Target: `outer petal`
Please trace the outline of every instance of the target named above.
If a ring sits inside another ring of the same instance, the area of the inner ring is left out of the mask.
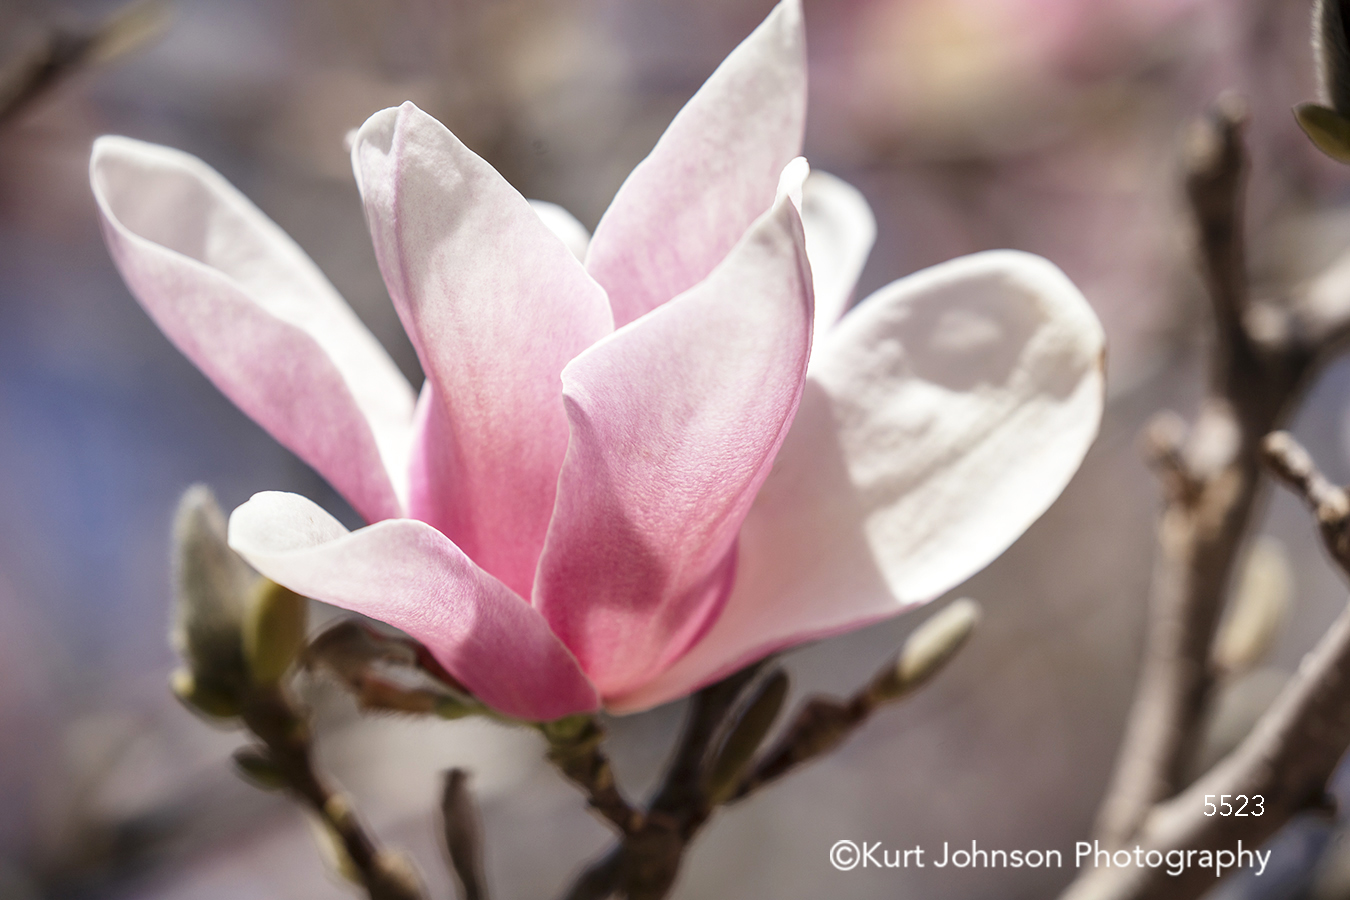
[[[413,396],[409,385],[382,348],[300,248],[246,198],[203,162],[182,152],[121,137],[104,137],[96,141],[91,160],[91,184],[103,218],[104,234],[114,260],[133,293],[168,337],[239,407],[326,478],[368,521],[402,515]]]
[[[606,296],[523,197],[439,123],[409,103],[374,115],[359,131],[353,149],[353,160],[378,258],[392,298],[414,342],[433,389],[424,396],[412,474],[410,514],[437,527],[483,567],[523,596],[528,596],[554,502],[557,478],[567,446],[567,423],[561,400],[561,370],[574,356],[613,329]]]
[[[699,282],[721,261],[755,219],[772,204],[780,172],[801,150],[806,104],[805,50],[800,0],[783,0],[765,20],[721,65],[672,122],[649,156],[630,174],[597,227],[588,252],[587,267],[609,294],[616,325],[623,326]]]
[[[802,217],[813,278],[815,301],[815,333],[819,336],[832,327],[845,311],[875,241],[877,224],[869,205],[858,190],[841,179],[815,170],[804,183]]]
[[[740,535],[741,564],[736,586],[719,620],[701,642],[661,677],[609,705],[623,711],[645,708],[688,692],[778,648],[854,628],[933,599],[991,562],[1043,513],[1068,483],[1097,432],[1103,403],[1103,331],[1087,303],[1065,275],[1045,259],[1014,251],[992,251],[948,262],[891,284],[855,307],[821,343],[796,421]]]
[[[516,594],[476,566],[452,542],[423,522],[407,519],[387,520],[351,533],[313,502],[292,493],[260,492],[230,516],[229,544],[263,574],[294,591],[393,624],[426,645],[445,668],[484,702],[502,712],[525,719],[546,720],[597,707],[597,695],[568,650],[553,636],[543,618]]]
[[[810,344],[812,304],[800,219],[789,198],[783,195],[703,283],[587,351],[564,370],[564,392],[573,434],[559,484],[557,508],[540,566],[535,602],[605,696],[630,689],[673,661],[704,631],[724,600],[734,573],[734,542],[740,524],[770,468],[799,401]]]

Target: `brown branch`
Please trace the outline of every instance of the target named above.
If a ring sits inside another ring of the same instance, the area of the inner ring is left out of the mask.
[[[871,718],[878,709],[908,696],[936,676],[964,645],[981,617],[979,606],[973,601],[963,598],[952,603],[921,625],[906,642],[897,658],[879,671],[869,683],[845,702],[817,696],[808,701],[773,746],[743,779],[732,797],[733,801],[742,799],[801,765],[835,749]]]
[[[1248,116],[1245,103],[1234,94],[1222,96],[1206,119],[1194,122],[1186,135],[1183,150],[1186,169],[1186,193],[1194,216],[1205,281],[1217,331],[1216,359],[1213,374],[1220,375],[1232,366],[1223,356],[1243,353],[1246,335],[1242,320],[1248,305],[1248,293],[1243,222],[1244,192],[1248,163],[1242,139]]]
[[[1348,607],[1303,661],[1297,674],[1238,749],[1184,792],[1154,810],[1136,840],[1144,851],[1234,850],[1240,840],[1247,849],[1255,849],[1299,812],[1325,809],[1324,788],[1350,744],[1350,611]],[[1262,450],[1272,471],[1292,489],[1301,494],[1316,516],[1326,548],[1345,575],[1350,576],[1350,496],[1324,479],[1306,452],[1288,434],[1276,433],[1265,440]],[[1167,874],[1166,868],[1128,866],[1121,868],[1091,868],[1065,894],[1063,900],[1189,900],[1213,887],[1214,872],[1190,867],[1177,877]],[[1262,816],[1205,815],[1205,801],[1224,794],[1262,797]]]
[[[245,769],[255,778],[262,774],[290,792],[315,814],[340,845],[342,855],[340,862],[365,889],[372,900],[421,900],[422,892],[415,875],[401,856],[379,849],[358,820],[348,799],[327,785],[313,766],[311,733],[307,724],[278,687],[255,689],[245,703],[242,718],[247,727],[261,739],[266,748],[253,755],[255,769]]]
[[[578,715],[539,726],[549,743],[548,758],[571,781],[585,793],[589,805],[625,835],[636,833],[644,823],[644,815],[629,804],[618,789],[610,763],[601,746],[605,738],[605,731],[595,716]]]
[[[711,745],[741,694],[763,666],[761,661],[695,693],[691,698],[679,744],[640,828],[627,832],[617,844],[582,871],[564,895],[564,900],[602,900],[623,888],[629,897],[662,897],[673,885],[686,846],[710,813],[700,789],[702,776]]]
[[[766,658],[696,693],[691,699],[689,712],[676,754],[651,805],[653,811],[669,815],[698,806],[702,801],[701,780],[712,744],[745,690],[769,662]],[[684,822],[681,831],[687,831],[691,823]]]
[[[848,701],[812,698],[758,765],[744,766],[764,739],[786,693],[786,676],[778,669],[759,679],[767,659],[693,695],[679,747],[639,828],[625,834],[616,845],[585,869],[564,895],[565,900],[599,900],[616,895],[633,900],[660,900],[672,889],[688,846],[719,805],[741,799],[796,767],[838,746],[882,706],[908,695],[936,675],[963,645],[981,616],[974,601],[959,599],[925,622],[907,640],[899,655]]]
[[[1200,257],[1217,330],[1210,361],[1209,387],[1194,428],[1185,436],[1175,422],[1154,430],[1155,457],[1167,488],[1151,594],[1149,628],[1140,679],[1115,774],[1099,814],[1097,832],[1104,845],[1121,846],[1138,831],[1152,807],[1180,791],[1198,744],[1200,727],[1217,678],[1210,655],[1235,562],[1260,498],[1259,440],[1283,422],[1301,395],[1314,364],[1326,356],[1324,347],[1309,347],[1288,306],[1249,302],[1242,225],[1246,157],[1242,137],[1247,114],[1238,100],[1227,96],[1189,134],[1185,149],[1187,195],[1196,222]]]

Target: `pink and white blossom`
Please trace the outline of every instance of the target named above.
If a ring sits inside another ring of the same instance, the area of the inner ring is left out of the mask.
[[[560,208],[529,202],[443,126],[411,104],[377,113],[355,135],[352,160],[384,281],[427,375],[419,396],[299,246],[207,165],[181,152],[113,136],[96,142],[90,172],[111,253],[132,291],[164,331],[234,402],[327,479],[370,524],[352,533],[311,501],[291,493],[261,492],[231,515],[230,544],[265,575],[299,592],[391,623],[419,640],[482,701],[510,715],[541,720],[598,707],[634,711],[680,696],[777,649],[858,627],[934,599],[1000,555],[1061,493],[1095,435],[1102,409],[1101,328],[1080,293],[1052,263],[1020,252],[995,251],[955,260],[890,284],[844,313],[875,234],[870,210],[854,188],[808,169],[800,156],[805,117],[804,41],[798,0],[786,0],[713,74],[621,188],[592,237]]]

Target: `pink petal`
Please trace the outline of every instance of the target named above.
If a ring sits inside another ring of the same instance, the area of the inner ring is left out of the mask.
[[[359,131],[353,149],[353,162],[382,272],[399,313],[414,342],[432,388],[421,399],[409,513],[437,527],[486,570],[523,596],[528,596],[553,505],[558,474],[567,447],[567,423],[562,404],[560,372],[574,356],[613,329],[606,295],[524,198],[440,124],[410,103],[375,114]]]
[[[798,403],[810,344],[811,294],[799,215],[785,195],[747,233],[724,262],[704,282],[582,354],[562,373],[572,436],[559,484],[557,509],[541,561],[534,602],[604,695],[626,691],[673,661],[702,633],[724,600],[734,572],[734,542],[739,525],[770,467]]]
[[[835,176],[816,171],[805,180],[803,193],[802,214],[807,250],[812,270],[815,300],[815,333],[819,337],[835,324],[847,308],[875,240],[876,222],[869,205],[857,189]]]
[[[753,221],[773,202],[779,174],[801,150],[806,104],[805,50],[800,0],[783,0],[766,19],[719,67],[673,121],[648,157],[630,174],[597,227],[588,251],[587,268],[609,294],[617,327],[626,324],[697,284],[723,259]]]
[[[511,716],[534,720],[548,720],[597,707],[597,695],[573,656],[550,631],[542,616],[504,585],[480,569],[440,532],[420,521],[393,518],[351,533],[313,502],[294,494],[262,492],[234,511],[229,522],[229,545],[264,575],[301,594],[363,614],[398,627],[427,646],[439,662],[484,703]]]
[[[104,137],[95,142],[91,162],[91,181],[111,255],[134,295],[173,343],[248,415],[325,477],[369,521],[402,515],[413,396],[409,385],[382,348],[301,249],[249,201],[202,161],[180,151],[119,137]]]
[[[683,695],[779,648],[858,627],[930,600],[957,585],[996,558],[1048,508],[1072,477],[1097,432],[1103,404],[1102,328],[1080,293],[1056,267],[1041,258],[1013,251],[994,251],[954,260],[893,283],[860,303],[821,341],[793,428],[741,531],[738,582],[721,616],[703,640],[658,679],[606,704],[618,711],[634,711]]]

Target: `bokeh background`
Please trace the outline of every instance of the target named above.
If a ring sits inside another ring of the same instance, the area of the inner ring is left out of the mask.
[[[620,183],[685,100],[773,4],[757,0],[176,0],[166,31],[150,46],[72,77],[0,129],[0,899],[340,898],[352,894],[330,874],[300,811],[235,779],[227,758],[241,736],[208,728],[170,698],[168,529],[177,496],[193,481],[211,484],[228,510],[264,488],[302,492],[354,523],[351,513],[315,475],[232,407],[157,331],[119,281],[99,237],[85,169],[93,137],[118,132],[197,153],[235,183],[306,248],[416,383],[421,375],[381,284],[343,146],[343,135],[376,110],[410,99],[438,117],[528,196],[562,203],[592,228]],[[1108,330],[1110,397],[1101,437],[1065,496],[1010,552],[957,592],[981,599],[988,615],[975,640],[929,689],[877,718],[842,750],[715,819],[690,856],[677,898],[1026,898],[1054,896],[1073,870],[835,872],[826,859],[834,840],[1063,850],[1088,835],[1122,729],[1139,655],[1158,492],[1137,451],[1140,426],[1163,406],[1191,413],[1199,393],[1208,326],[1178,181],[1178,133],[1226,88],[1249,98],[1254,162],[1249,214],[1257,291],[1278,291],[1317,271],[1350,245],[1350,171],[1321,157],[1298,132],[1288,107],[1315,94],[1308,41],[1310,0],[805,0],[812,82],[806,151],[813,165],[858,184],[875,208],[880,233],[858,295],[925,266],[982,248],[1015,247],[1049,256],[1080,285]],[[484,724],[362,719],[337,689],[314,683],[324,765],[350,790],[380,838],[413,853],[434,897],[452,896],[433,830],[439,771],[467,764],[484,809],[488,873],[497,898],[549,898],[608,838],[574,792],[545,766],[533,736]],[[1233,691],[1234,708],[1256,710],[1346,601],[1301,508],[1277,493],[1262,520],[1293,574],[1289,617],[1266,668]],[[1350,852],[1337,820],[1300,821],[1279,838],[1271,872],[1224,887],[1225,897],[1350,898]],[[925,612],[790,654],[796,694],[851,690],[882,663]],[[1334,478],[1350,481],[1350,364],[1335,364],[1312,391],[1295,429]],[[0,63],[21,57],[54,29],[90,25],[115,10],[115,3],[1,0]],[[681,717],[678,705],[611,722],[618,775],[635,796],[651,786]]]

